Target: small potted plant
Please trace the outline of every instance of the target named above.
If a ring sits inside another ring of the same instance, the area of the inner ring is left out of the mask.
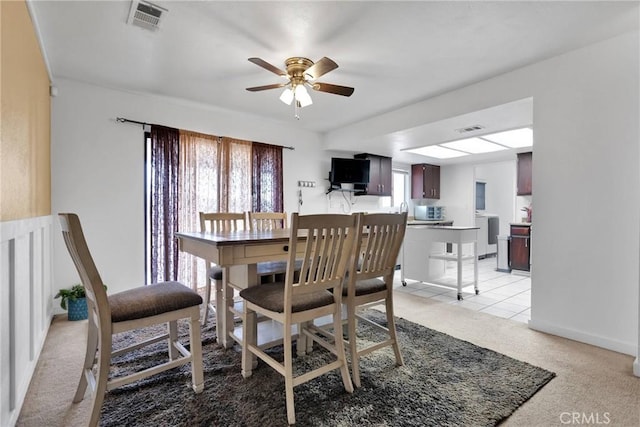
[[[68,309],[68,320],[83,320],[88,318],[88,311],[85,290],[81,284],[76,284],[70,289],[62,289],[56,294],[54,298],[61,298],[60,307],[66,310]],[[107,286],[105,284],[103,289],[107,290]]]
[[[55,296],[55,298],[61,298],[60,305],[62,309],[68,310],[68,320],[74,321],[77,320],[83,320],[88,318],[88,313],[85,290],[81,284],[76,284],[70,289],[61,289]]]

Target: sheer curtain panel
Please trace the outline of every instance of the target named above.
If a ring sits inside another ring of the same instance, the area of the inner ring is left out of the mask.
[[[207,266],[204,261],[187,254],[179,253],[174,233],[178,231],[199,231],[199,212],[231,212],[240,213],[252,210],[258,212],[283,212],[282,147],[176,129],[153,125],[151,129],[150,206],[149,218],[151,235],[149,254],[150,260],[151,282],[177,280],[195,287],[206,283]]]
[[[177,280],[178,248],[174,234],[178,229],[178,179],[179,147],[179,130],[161,126],[153,125],[150,132],[151,144],[150,186],[151,190],[150,205],[150,257],[151,283]]]
[[[178,212],[179,230],[184,231],[197,231],[200,227],[198,212],[218,212],[220,205],[220,172],[219,163],[220,143],[218,137],[194,132],[181,130],[180,137],[179,186],[178,197]],[[205,262],[200,258],[182,252],[179,253],[178,272],[179,280],[191,286],[204,285],[207,279]]]
[[[283,176],[282,153],[282,147],[266,144],[253,142],[252,147],[252,167],[253,191],[252,210],[255,212],[281,212],[284,210],[283,203]]]

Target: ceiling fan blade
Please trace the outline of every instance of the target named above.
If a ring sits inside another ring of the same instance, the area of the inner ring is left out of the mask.
[[[340,95],[350,97],[353,93],[355,88],[349,87],[336,85],[332,84],[316,82],[317,83],[313,83],[312,88],[317,91],[325,92]]]
[[[309,75],[312,79],[316,79],[330,71],[331,71],[339,67],[334,61],[327,57],[324,57],[318,61],[310,67],[304,71],[304,75]]]
[[[253,92],[271,89],[280,88],[285,86],[289,83],[288,82],[284,82],[282,83],[274,84],[261,86],[255,87],[246,88],[247,91],[249,91]]]
[[[284,71],[265,61],[260,58],[254,57],[250,58],[247,60],[274,73],[278,75],[286,77],[287,73]]]

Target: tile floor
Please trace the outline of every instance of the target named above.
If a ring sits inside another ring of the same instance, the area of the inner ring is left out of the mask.
[[[476,296],[472,285],[463,288],[463,300],[457,301],[456,278],[456,263],[448,260],[443,281],[450,283],[455,287],[445,287],[417,281],[406,278],[407,286],[402,286],[400,271],[396,272],[394,289],[398,292],[403,292],[426,298],[430,298],[450,304],[525,323],[530,319],[531,293],[531,277],[512,273],[505,273],[496,271],[496,257],[489,257],[478,261],[478,278],[479,294]],[[463,266],[463,281],[469,281],[473,279],[473,266],[471,262],[466,262]]]

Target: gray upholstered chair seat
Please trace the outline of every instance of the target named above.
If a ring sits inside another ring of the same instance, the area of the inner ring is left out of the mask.
[[[372,294],[385,290],[386,288],[385,282],[380,278],[374,278],[370,279],[357,281],[355,285],[355,295],[358,296]],[[343,296],[347,297],[348,293],[348,287],[344,286],[342,292]]]
[[[112,322],[121,322],[144,318],[199,305],[203,302],[202,297],[179,282],[161,282],[161,283],[140,287],[118,293],[108,296],[109,303],[111,310],[111,316]]]
[[[268,310],[280,313],[284,313],[284,283],[280,282],[275,282],[247,288],[240,292],[240,296],[246,300],[255,304],[259,304],[262,307]],[[334,298],[331,292],[327,291],[321,291],[305,294],[299,294],[294,296],[292,306],[292,312],[300,312],[332,304],[334,303]]]
[[[213,280],[217,280],[221,281],[223,278],[223,269],[220,267],[216,266],[212,266],[209,270],[208,275],[209,273],[209,277]]]

